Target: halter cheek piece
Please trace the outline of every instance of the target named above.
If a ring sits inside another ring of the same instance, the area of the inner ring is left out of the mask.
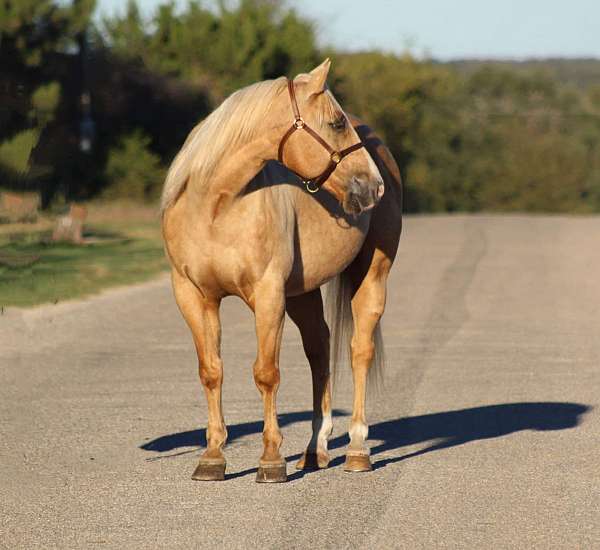
[[[305,123],[300,114],[295,94],[293,80],[287,79],[287,85],[295,121],[282,138],[278,150],[278,158],[279,162],[285,165],[283,158],[284,147],[287,141],[296,130],[304,130],[320,144],[326,149],[330,157],[329,163],[322,173],[315,177],[310,178],[302,175],[287,167],[302,180],[308,192],[312,193],[316,193],[333,172],[344,157],[357,150],[364,147],[364,143],[361,141],[340,151],[334,149],[316,132]]]

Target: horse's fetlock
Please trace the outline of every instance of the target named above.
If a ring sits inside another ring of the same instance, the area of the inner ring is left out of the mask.
[[[266,448],[276,451],[280,448],[283,441],[283,437],[280,431],[272,429],[274,430],[267,430],[263,432],[263,442]]]

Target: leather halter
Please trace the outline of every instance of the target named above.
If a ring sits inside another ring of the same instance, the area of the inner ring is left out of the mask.
[[[284,146],[291,135],[297,130],[304,130],[320,144],[326,149],[329,154],[330,158],[328,165],[318,176],[312,177],[306,177],[285,166],[302,180],[308,192],[312,193],[316,193],[334,171],[345,156],[365,146],[361,141],[340,151],[334,149],[316,132],[305,123],[300,114],[296,98],[293,80],[287,79],[287,85],[295,121],[282,138],[279,145],[278,152],[278,158],[279,162],[285,165],[283,158]]]

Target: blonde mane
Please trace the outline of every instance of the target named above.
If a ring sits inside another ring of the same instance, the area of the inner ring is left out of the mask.
[[[272,103],[285,87],[285,78],[262,81],[239,90],[232,94],[214,111],[191,131],[184,144],[170,166],[163,189],[161,201],[161,213],[174,204],[184,190],[189,179],[193,176],[194,180],[202,185],[209,181],[220,161],[227,151],[241,147],[253,139],[260,124],[267,116]]]

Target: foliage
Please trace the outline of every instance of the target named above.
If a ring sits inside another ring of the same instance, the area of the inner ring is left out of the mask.
[[[233,10],[221,1],[217,12],[205,7],[202,2],[191,2],[185,12],[178,14],[173,3],[162,4],[149,23],[143,21],[136,0],[129,0],[124,16],[105,20],[104,24],[109,43],[116,53],[140,59],[148,67],[159,72],[206,85],[215,100],[222,100],[224,96],[240,87],[259,80],[301,72],[314,65],[317,60],[314,32],[311,23],[297,16],[293,10],[284,10],[279,3],[265,0],[241,0]]]
[[[26,129],[16,134],[0,143],[0,164],[10,171],[19,174],[23,174],[27,172],[29,158],[31,151],[37,142],[38,136],[38,132],[34,129]]]
[[[86,28],[95,5],[95,0],[75,0],[70,6],[51,0],[29,0],[9,1],[3,0],[0,4],[0,41],[2,46],[0,52],[0,65],[4,68],[27,68],[38,67],[43,64],[48,54],[70,45],[75,36]]]
[[[33,111],[31,115],[39,120],[39,125],[44,126],[53,119],[60,100],[60,84],[57,82],[49,82],[38,87],[31,95],[31,100]]]
[[[30,184],[31,177],[24,177],[24,172],[27,167],[27,175],[44,173],[53,172],[33,165],[30,158],[34,147],[47,125],[54,120],[62,98],[61,85],[55,78],[53,58],[60,52],[65,52],[76,44],[78,38],[88,25],[94,6],[94,0],[75,0],[69,5],[51,0],[20,0],[16,2],[0,2],[0,108],[0,171],[2,175],[2,185],[19,189]]]
[[[317,49],[314,25],[283,3],[270,0],[190,1],[184,9],[165,1],[146,21],[135,0],[129,0],[122,14],[106,19],[98,29],[90,21],[93,0],[24,0],[0,3],[0,183],[41,188],[46,204],[57,194],[68,200],[120,195],[146,201],[156,195],[166,168],[191,128],[233,90],[258,80],[308,71],[326,55]],[[375,52],[352,54],[329,51],[334,63],[330,84],[344,107],[369,122],[383,137],[401,166],[408,211],[507,211],[600,212],[600,88],[597,84],[600,60],[554,60],[517,63],[474,61],[443,63]],[[85,154],[78,149],[82,119],[82,87],[86,79],[91,91],[91,112],[96,128],[93,152]]]
[[[0,166],[14,178],[22,177],[27,174],[30,168],[30,155],[37,144],[42,129],[54,118],[60,95],[60,85],[56,82],[50,82],[40,86],[32,92],[30,99],[32,108],[28,116],[31,122],[30,127],[8,136],[0,143]]]
[[[406,188],[408,209],[414,211],[439,211],[516,210],[569,212],[598,210],[600,151],[600,111],[591,94],[564,86],[544,73],[514,71],[501,66],[483,66],[465,76],[443,65],[375,53],[342,56],[337,66],[335,87],[343,98],[345,106],[375,126],[381,133],[399,161]],[[363,79],[369,82],[369,86],[363,86]]]
[[[110,150],[106,167],[106,178],[109,185],[104,192],[104,198],[126,198],[138,200],[148,200],[157,197],[165,174],[161,168],[160,157],[150,151],[149,147],[151,140],[140,131],[136,131],[123,137],[116,148]]]
[[[548,59],[530,59],[522,61],[506,60],[461,60],[449,62],[449,66],[461,74],[467,76],[485,67],[491,67],[495,69],[503,69],[504,74],[508,71],[522,75],[534,74],[541,74],[551,79],[561,82],[568,82],[583,90],[587,89],[600,81],[600,63],[598,59],[588,58],[577,59],[569,58],[550,58]]]

